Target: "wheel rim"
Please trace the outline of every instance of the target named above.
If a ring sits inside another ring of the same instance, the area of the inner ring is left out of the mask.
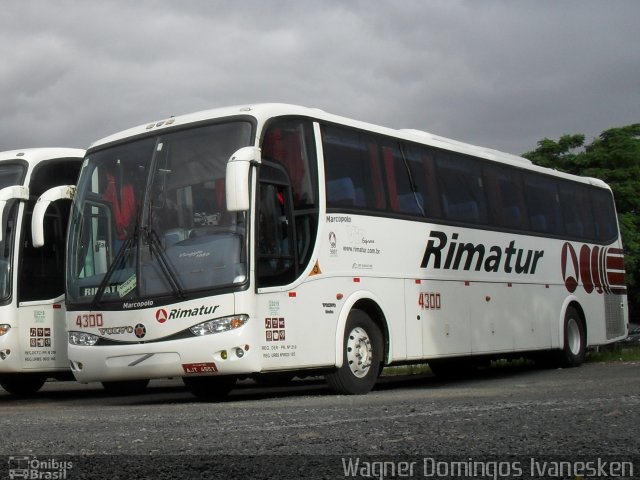
[[[366,376],[372,366],[373,350],[372,345],[368,334],[362,327],[355,327],[350,333],[347,340],[346,357],[350,369],[354,376],[361,378]]]
[[[580,331],[579,326],[577,322],[574,318],[570,318],[567,323],[567,345],[570,351],[573,355],[577,355],[580,353],[581,343]]]

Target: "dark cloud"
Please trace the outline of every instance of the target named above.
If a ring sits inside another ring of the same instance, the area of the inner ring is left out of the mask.
[[[418,128],[464,141],[518,153],[534,148],[538,139],[582,132],[589,139],[607,128],[638,122],[640,53],[639,2],[634,0],[600,1],[421,1],[246,1],[240,2],[192,0],[185,2],[155,1],[56,1],[18,0],[4,3],[0,23],[0,90],[3,108],[0,120],[0,150],[47,145],[87,147],[94,140],[122,129],[168,116],[225,105],[270,101],[297,103],[396,128]]]

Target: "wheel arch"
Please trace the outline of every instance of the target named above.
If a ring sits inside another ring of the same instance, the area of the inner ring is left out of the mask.
[[[589,339],[585,312],[582,306],[576,297],[568,297],[565,301],[561,313],[560,320],[558,325],[559,329],[559,346],[561,349],[565,341],[565,330],[564,326],[565,322],[566,314],[569,308],[574,308],[578,313],[580,322],[584,330],[585,336],[585,345],[589,344],[588,337]]]
[[[388,362],[391,352],[391,348],[390,333],[386,317],[378,299],[372,292],[358,292],[351,295],[345,303],[341,311],[336,331],[335,346],[336,357],[335,355],[335,363],[336,367],[341,367],[343,362],[343,345],[346,323],[350,312],[354,309],[358,309],[364,311],[378,327],[382,336],[384,349],[383,356],[383,364]]]

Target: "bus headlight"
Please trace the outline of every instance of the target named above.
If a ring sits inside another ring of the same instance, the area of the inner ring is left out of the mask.
[[[86,346],[91,346],[95,345],[99,338],[98,336],[91,334],[83,332],[79,332],[71,331],[69,334],[69,342],[71,345]]]
[[[233,315],[235,316],[224,317],[213,320],[210,320],[194,326],[189,329],[194,335],[199,336],[218,333],[236,329],[246,324],[249,318],[248,315]]]
[[[10,330],[11,326],[8,324],[0,324],[0,336],[2,336],[6,334]]]

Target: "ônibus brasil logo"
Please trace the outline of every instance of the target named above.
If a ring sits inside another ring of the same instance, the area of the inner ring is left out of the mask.
[[[622,249],[582,245],[578,253],[571,244],[567,242],[562,246],[561,259],[562,277],[567,290],[573,294],[581,284],[585,292],[589,294],[593,292],[600,294],[605,293],[622,294],[626,293],[624,261]]]

